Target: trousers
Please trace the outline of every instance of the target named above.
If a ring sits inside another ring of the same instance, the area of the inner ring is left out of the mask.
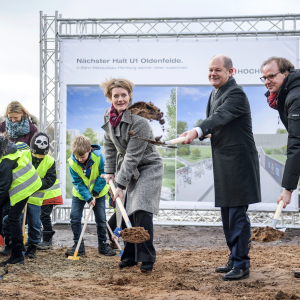
[[[221,207],[221,212],[224,232],[227,244],[230,251],[231,252],[229,258],[231,260],[233,260],[233,267],[245,270],[250,268],[250,257],[248,256],[250,248],[251,228],[249,219],[247,213],[248,205],[244,206],[232,207]]]

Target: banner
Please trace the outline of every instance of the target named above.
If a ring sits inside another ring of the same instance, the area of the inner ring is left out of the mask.
[[[255,209],[274,210],[276,206],[276,201],[281,192],[280,182],[286,158],[286,139],[278,138],[277,129],[284,129],[283,125],[278,123],[278,113],[268,107],[265,96],[266,88],[259,79],[262,75],[260,69],[260,64],[271,56],[281,56],[288,59],[298,68],[298,38],[267,38],[261,39],[249,38],[227,39],[157,39],[111,40],[107,39],[81,40],[61,40],[61,65],[60,69],[61,87],[61,155],[61,181],[68,200],[72,197],[72,184],[66,160],[70,155],[71,138],[80,134],[88,135],[93,143],[103,146],[104,131],[101,129],[104,112],[110,105],[106,100],[99,86],[100,83],[112,77],[130,79],[135,85],[133,101],[152,102],[167,115],[164,133],[158,123],[150,122],[155,136],[163,135],[165,140],[191,129],[205,118],[206,105],[212,88],[209,83],[207,74],[209,61],[214,55],[223,54],[230,56],[234,66],[234,77],[238,84],[242,85],[249,99],[252,115],[254,136],[260,159],[262,203],[251,206]],[[162,185],[161,207],[200,208],[214,208],[214,186],[210,142],[195,141],[192,145],[184,147],[180,145],[177,150],[158,148],[164,160],[164,177]],[[289,208],[295,210],[298,206],[296,191]],[[267,160],[274,166],[274,172],[269,170]],[[177,124],[175,129],[173,124]]]

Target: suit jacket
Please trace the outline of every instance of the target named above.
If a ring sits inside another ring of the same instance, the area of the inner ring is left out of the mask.
[[[105,173],[115,174],[115,182],[123,186],[128,186],[127,192],[126,209],[128,216],[138,210],[142,210],[156,214],[159,212],[159,204],[160,200],[163,175],[164,171],[162,158],[155,146],[137,138],[142,137],[148,139],[154,139],[151,127],[148,120],[140,116],[132,114],[127,110],[124,111],[121,121],[115,129],[111,125],[109,121],[109,107],[104,114],[104,124],[102,127],[105,131],[104,141],[105,159],[105,164],[104,169]],[[132,136],[127,133],[132,130],[135,134]]]
[[[209,98],[206,113],[207,117],[199,126],[202,130],[204,135],[212,134],[211,141],[213,165],[215,190],[215,203],[216,207],[233,207],[247,205],[253,203],[261,202],[260,179],[258,155],[253,136],[250,106],[247,97],[242,88],[238,85],[233,77],[230,77],[223,87],[219,88],[211,107]]]

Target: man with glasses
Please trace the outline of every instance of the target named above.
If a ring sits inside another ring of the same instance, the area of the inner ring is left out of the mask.
[[[280,57],[271,57],[262,64],[261,69],[263,76],[260,78],[269,91],[266,93],[267,101],[270,107],[278,111],[281,120],[288,132],[287,154],[287,158],[283,175],[282,186],[284,189],[277,201],[278,204],[282,199],[284,203],[284,208],[290,203],[292,192],[297,188],[300,172],[300,70],[295,70],[293,64],[287,59]],[[300,278],[300,271],[296,271],[294,276]]]
[[[249,277],[250,260],[249,253],[249,240],[251,236],[250,220],[247,215],[248,204],[261,202],[259,166],[258,155],[253,136],[250,106],[246,95],[243,90],[236,82],[232,75],[233,71],[232,60],[226,55],[217,55],[210,60],[208,71],[208,78],[213,88],[207,106],[206,114],[207,118],[195,128],[182,134],[186,138],[185,143],[189,144],[197,137],[203,140],[206,135],[212,134],[211,140],[215,193],[215,206],[221,208],[223,228],[227,244],[231,253],[226,266],[216,268],[216,272],[226,274],[221,278],[227,281],[244,279]]]

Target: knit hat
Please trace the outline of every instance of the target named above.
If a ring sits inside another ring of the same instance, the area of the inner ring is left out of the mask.
[[[49,138],[46,133],[40,132],[34,135],[30,143],[31,152],[35,154],[45,155],[48,154],[49,150]]]
[[[26,150],[30,150],[30,148],[26,143],[22,142],[17,142],[16,145],[18,150],[21,151]]]

